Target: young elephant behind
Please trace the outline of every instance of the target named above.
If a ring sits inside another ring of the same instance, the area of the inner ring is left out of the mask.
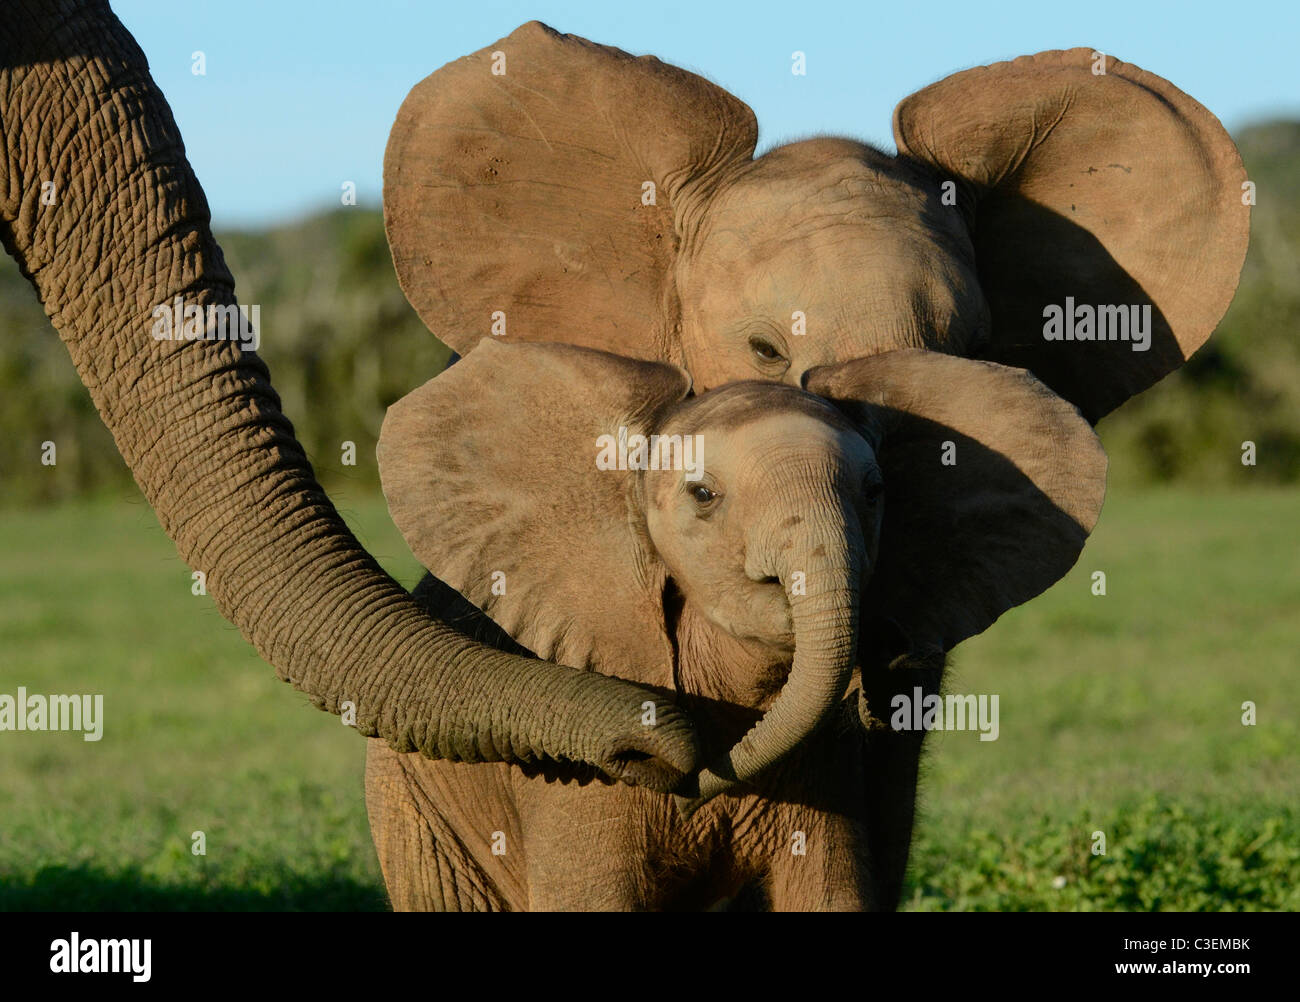
[[[776,910],[893,907],[906,861],[920,735],[880,730],[892,691],[937,690],[944,652],[1056,581],[1073,564],[1096,519],[1104,490],[1105,459],[1094,434],[1075,410],[1023,371],[920,351],[892,352],[810,372],[804,390],[773,383],[734,383],[693,398],[685,371],[566,345],[483,343],[457,365],[391,407],[379,445],[381,476],[394,521],[426,567],[537,656],[634,680],[686,705],[700,727],[707,766],[677,798],[612,783],[570,763],[538,762],[526,767],[432,761],[370,741],[366,798],[384,877],[396,907],[454,909],[622,909],[702,907],[756,886]],[[427,582],[425,600],[454,607],[459,597]],[[646,703],[642,723],[654,727],[657,705]],[[518,714],[544,712],[541,697]]]

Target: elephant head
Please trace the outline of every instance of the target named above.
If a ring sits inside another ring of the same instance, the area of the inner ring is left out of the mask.
[[[215,604],[280,672],[322,708],[338,713],[344,701],[354,704],[357,729],[402,749],[450,759],[527,761],[550,758],[591,762],[613,776],[667,790],[694,766],[698,752],[691,723],[672,706],[653,733],[639,727],[640,705],[651,694],[621,681],[495,652],[427,616],[356,541],[318,484],[260,358],[234,341],[208,337],[210,327],[183,341],[156,338],[155,311],[179,300],[211,317],[235,309],[234,282],[209,227],[209,209],[167,104],[150,75],[145,56],[103,0],[7,4],[0,22],[0,120],[5,125],[0,171],[0,236],[41,299],[134,476],[185,561],[204,572]],[[514,709],[526,693],[539,709],[529,716]]]
[[[392,129],[385,161],[385,214],[397,272],[407,296],[430,328],[462,354],[490,331],[513,340],[554,340],[685,365],[700,391],[737,379],[799,381],[814,367],[903,347],[920,347],[1027,368],[1094,421],[1178,366],[1208,338],[1234,293],[1248,240],[1248,209],[1241,204],[1244,172],[1234,145],[1212,113],[1162,78],[1089,49],[1048,52],[955,74],[901,101],[894,115],[897,157],[848,139],[818,138],[781,146],[755,159],[756,118],[744,103],[693,73],[531,23],[495,44],[441,68],[411,90]],[[1057,340],[1044,319],[1072,307],[1111,311],[1113,340]],[[1131,314],[1143,330],[1119,331]]]
[[[843,699],[853,671],[858,630],[888,620],[915,652],[945,651],[1056,581],[1073,564],[1101,508],[1106,461],[1095,435],[1076,410],[1024,371],[912,349],[811,371],[805,389],[763,382],[738,382],[695,396],[681,368],[568,346],[488,342],[390,408],[379,439],[380,472],[392,516],[418,559],[539,656],[598,671],[632,670],[634,681],[671,689],[683,681],[691,653],[670,598],[676,594],[716,630],[768,658],[739,660],[772,668],[772,678],[733,680],[723,691],[756,693],[765,713],[745,736],[701,772],[687,809],[754,777],[795,748]],[[711,644],[708,672],[732,671]]]

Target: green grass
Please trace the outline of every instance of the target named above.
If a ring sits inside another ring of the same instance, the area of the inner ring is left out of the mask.
[[[191,595],[190,574],[143,501],[5,512],[0,539],[0,691],[104,693],[104,738],[93,744],[72,733],[0,733],[0,908],[305,909],[387,908],[363,804],[364,741],[280,680],[206,598]],[[354,522],[364,543],[410,586],[420,573],[379,503],[369,503]],[[207,856],[191,854],[191,833],[205,832]]]
[[[1300,909],[1300,685],[1294,672],[1300,627],[1300,568],[1295,555],[1295,491],[1205,495],[1154,490],[1112,497],[1079,565],[1055,588],[958,650],[947,684],[952,691],[1000,694],[1000,738],[983,744],[972,731],[932,734],[921,792],[923,813],[914,850],[907,907],[923,909]],[[189,574],[143,502],[120,499],[0,514],[0,692],[104,693],[104,740],[90,744],[74,733],[0,733],[0,908],[377,909],[387,907],[364,816],[362,739],[280,681],[205,598],[191,596]],[[366,545],[405,585],[420,574],[376,498],[342,495],[340,505]],[[1093,570],[1107,572],[1107,596],[1089,592]],[[1258,726],[1241,725],[1241,703],[1256,702]],[[207,856],[189,852],[194,830],[206,833]],[[1106,833],[1106,856],[1089,852],[1097,829]]]
[[[1296,654],[1300,632],[1300,561],[1296,558],[1295,491],[1215,494],[1153,490],[1109,496],[1099,525],[1075,568],[1058,585],[958,649],[945,682],[950,691],[1000,694],[1000,737],[982,744],[972,731],[932,734],[922,787],[923,817],[913,851],[911,909],[1300,909],[1300,689]],[[1092,595],[1092,573],[1106,572],[1106,596]],[[1243,702],[1256,703],[1257,725],[1242,726]],[[1093,831],[1105,832],[1106,855],[1092,855]]]

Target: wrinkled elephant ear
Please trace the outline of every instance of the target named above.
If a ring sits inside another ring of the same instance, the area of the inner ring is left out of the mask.
[[[690,377],[676,366],[640,361],[567,345],[502,344],[487,339],[462,360],[390,407],[380,433],[377,459],[390,514],[415,556],[438,578],[455,588],[537,656],[578,668],[590,668],[657,685],[672,686],[672,655],[664,624],[663,592],[665,573],[649,542],[630,471],[614,468],[620,427],[630,436],[648,431],[659,412],[689,393]]]
[[[413,306],[432,331],[462,355],[490,333],[515,341],[563,341],[645,359],[680,359],[676,330],[677,305],[671,279],[681,216],[692,214],[692,198],[729,165],[751,160],[758,135],[754,115],[746,105],[706,80],[673,66],[562,34],[534,20],[493,45],[447,65],[418,84],[405,99],[390,135],[384,166],[384,216],[399,282]]]
[[[805,388],[831,400],[860,426],[875,448],[884,479],[884,509],[877,566],[864,593],[862,608],[894,621],[916,654],[944,651],[987,628],[1003,612],[1041,593],[1071,569],[1098,517],[1105,492],[1106,457],[1093,430],[1077,411],[1026,371],[909,348],[810,371]]]
[[[958,207],[972,226],[981,282],[991,310],[992,336],[981,357],[1030,370],[1094,422],[1180,365],[1205,342],[1225,312],[1237,285],[1249,234],[1249,210],[1243,203],[1244,170],[1234,143],[1214,115],[1163,78],[1086,48],[1046,52],[954,74],[901,101],[894,113],[894,132],[899,153],[932,166],[943,178],[956,180]],[[1046,307],[1066,308],[1070,296],[1075,307],[1150,306],[1149,349],[1135,352],[1133,341],[1045,340]]]

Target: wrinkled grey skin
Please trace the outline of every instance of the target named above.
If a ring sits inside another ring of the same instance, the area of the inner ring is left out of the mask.
[[[189,566],[204,571],[215,605],[278,671],[321,708],[337,714],[343,700],[355,703],[357,729],[401,749],[455,760],[532,762],[547,757],[594,764],[612,776],[666,790],[697,764],[694,733],[685,715],[668,706],[659,728],[641,728],[638,709],[648,693],[624,682],[488,649],[426,615],[356,542],[315,479],[259,357],[227,341],[154,340],[152,310],[176,297],[204,307],[234,305],[234,282],[209,228],[209,211],[167,104],[149,75],[144,55],[104,2],[17,0],[0,17],[0,114],[5,152],[0,165],[0,236],[36,290],[141,489]],[[40,204],[42,182],[54,181],[57,204]],[[515,712],[526,694],[534,713]]]

